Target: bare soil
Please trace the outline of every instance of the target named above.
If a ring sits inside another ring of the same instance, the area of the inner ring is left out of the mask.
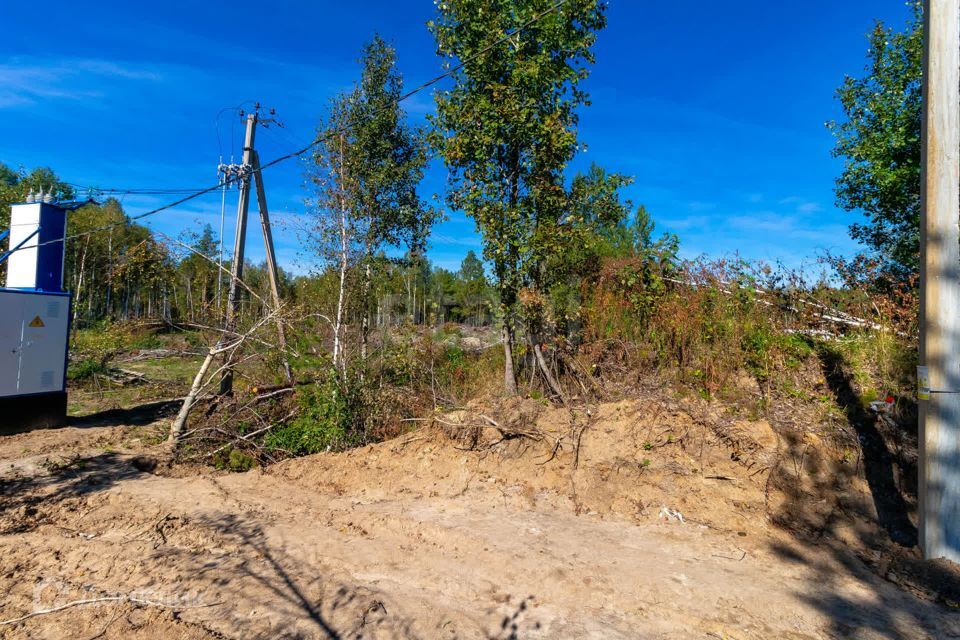
[[[167,424],[114,413],[67,428],[0,437],[0,621],[64,607],[0,627],[0,638],[724,638],[960,638],[960,616],[943,589],[910,589],[890,576],[882,547],[871,565],[870,536],[882,536],[881,522],[870,515],[871,485],[854,472],[844,478],[840,502],[852,508],[829,508],[830,536],[795,531],[789,523],[808,522],[826,499],[812,488],[789,487],[790,469],[803,470],[781,454],[788,445],[768,422],[723,420],[675,401],[652,397],[567,410],[528,401],[448,415],[400,438],[342,454],[322,454],[236,475],[197,465],[167,465],[154,441]]]

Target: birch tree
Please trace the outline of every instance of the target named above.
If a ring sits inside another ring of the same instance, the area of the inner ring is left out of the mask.
[[[403,88],[402,78],[396,68],[396,51],[377,35],[363,50],[361,79],[353,88],[334,99],[327,118],[317,132],[322,141],[313,157],[307,176],[314,192],[308,203],[314,212],[314,224],[309,235],[311,242],[322,257],[338,270],[338,294],[333,319],[333,361],[340,370],[345,370],[344,331],[351,279],[359,282],[356,308],[360,311],[360,356],[365,359],[369,335],[369,317],[372,311],[372,270],[374,261],[388,249],[402,249],[413,255],[422,254],[435,213],[419,196],[418,189],[427,161],[427,139],[424,131],[410,126],[399,103]],[[362,273],[352,278],[352,273],[358,266]]]

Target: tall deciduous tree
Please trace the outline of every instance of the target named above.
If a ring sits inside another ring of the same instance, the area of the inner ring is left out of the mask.
[[[10,205],[19,202],[23,202],[29,192],[37,193],[41,190],[45,193],[52,193],[57,200],[68,200],[74,197],[74,192],[71,186],[63,182],[50,168],[40,167],[28,172],[22,168],[15,170],[0,161],[0,230],[8,228],[10,218]]]
[[[396,50],[377,34],[363,51],[363,69],[352,120],[353,142],[348,156],[347,169],[354,177],[355,189],[353,210],[364,272],[360,292],[361,326],[361,357],[365,359],[369,334],[369,321],[373,308],[371,280],[374,257],[386,247],[405,247],[412,255],[422,255],[429,231],[435,217],[434,212],[419,196],[418,187],[428,160],[426,131],[409,126],[399,102],[403,91],[403,80],[396,66]]]
[[[403,89],[402,78],[396,68],[396,51],[377,35],[363,51],[361,79],[355,87],[334,100],[329,116],[318,132],[324,141],[314,155],[309,177],[315,188],[315,197],[311,202],[318,212],[314,240],[335,260],[339,273],[339,290],[334,322],[334,362],[343,367],[342,330],[344,319],[348,270],[356,266],[363,266],[358,304],[361,314],[361,354],[365,356],[372,306],[371,274],[374,260],[384,249],[404,247],[413,255],[422,254],[435,212],[419,197],[418,188],[428,159],[426,133],[408,124],[399,102]]]
[[[210,224],[206,224],[200,234],[190,231],[185,234],[183,245],[189,247],[180,261],[178,267],[185,293],[184,300],[187,315],[192,322],[207,317],[209,310],[215,306],[218,278],[222,278],[216,263],[219,247],[219,243]]]
[[[902,275],[916,272],[919,267],[919,229],[920,207],[923,26],[921,1],[912,0],[914,15],[905,32],[896,32],[879,22],[870,34],[866,75],[861,78],[847,77],[837,93],[847,119],[842,122],[831,122],[827,125],[836,137],[834,155],[845,159],[845,168],[837,181],[836,192],[838,205],[847,210],[863,212],[869,221],[851,225],[851,236],[865,244],[886,261],[891,273]]]
[[[170,319],[174,307],[170,298],[174,263],[168,248],[158,241],[147,227],[131,223],[118,200],[111,198],[100,204],[91,203],[70,213],[67,220],[67,235],[76,237],[67,243],[66,262],[66,280],[74,296],[74,320],[92,320],[105,317],[129,318],[145,315]]]
[[[436,39],[440,56],[466,64],[454,74],[454,88],[436,93],[437,111],[435,122],[450,177],[449,203],[473,217],[482,236],[485,258],[492,264],[500,299],[505,360],[504,383],[508,394],[517,392],[514,364],[514,328],[520,291],[535,280],[543,264],[537,263],[551,241],[550,228],[561,218],[567,199],[562,172],[577,151],[577,108],[589,100],[579,84],[587,76],[597,32],[606,25],[605,4],[599,0],[570,0],[560,6],[548,0],[448,0],[438,4],[438,17],[429,25]],[[507,33],[517,31],[509,41],[486,50]]]
[[[460,286],[457,294],[458,302],[465,318],[473,321],[475,325],[479,326],[485,309],[485,296],[488,284],[482,262],[473,250],[469,250],[462,261],[458,274]]]

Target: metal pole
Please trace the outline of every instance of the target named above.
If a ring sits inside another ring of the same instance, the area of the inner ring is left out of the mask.
[[[244,171],[241,181],[238,208],[230,286],[228,292],[225,326],[227,332],[225,336],[229,339],[229,332],[233,331],[239,307],[239,282],[242,278],[245,255],[245,240],[246,236],[250,189],[250,176],[249,169],[252,165],[253,150],[257,120],[257,112],[247,114],[246,129],[242,160]],[[221,378],[220,391],[221,395],[232,394],[233,374],[231,367],[226,367]]]
[[[266,259],[274,307],[278,310],[281,304],[278,279],[278,271],[264,185],[262,172],[260,168],[259,156],[255,150],[252,154],[253,164],[253,176],[255,181],[259,212],[265,245]],[[293,378],[287,355],[287,344],[284,325],[282,319],[278,315],[277,322],[279,343],[283,353],[283,361],[285,376],[288,383],[292,383]]]
[[[960,0],[924,0],[925,38],[921,234],[921,264],[920,397],[920,516],[919,539],[925,558],[946,558],[960,562],[960,152]]]

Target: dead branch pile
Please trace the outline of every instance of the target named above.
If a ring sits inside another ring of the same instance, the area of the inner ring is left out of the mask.
[[[277,462],[284,452],[275,450],[268,451],[262,444],[264,438],[269,432],[290,420],[297,412],[294,387],[281,387],[258,393],[214,397],[200,402],[190,427],[180,435],[178,451],[183,461],[215,462],[218,455],[235,450],[240,451],[262,464]]]

